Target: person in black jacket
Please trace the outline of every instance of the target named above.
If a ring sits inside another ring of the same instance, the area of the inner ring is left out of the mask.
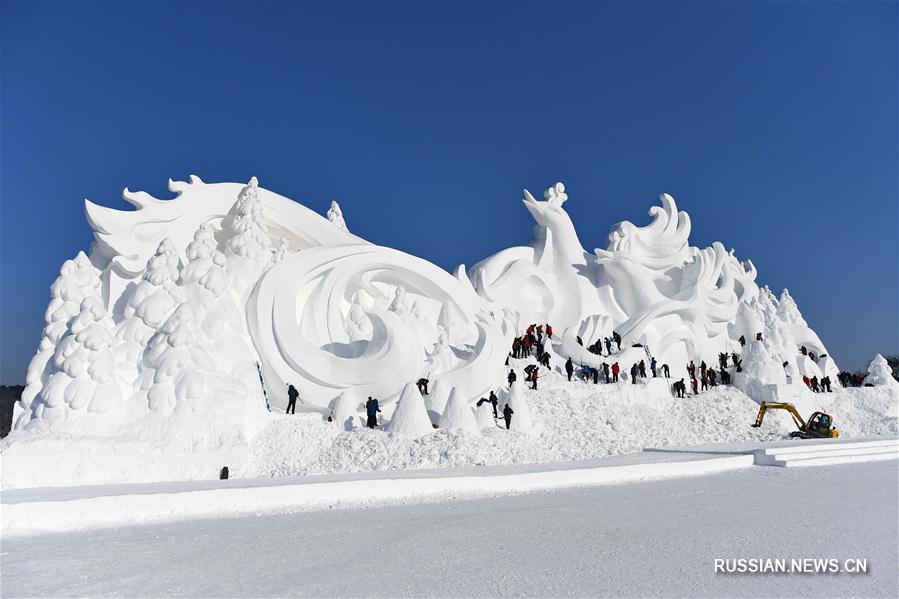
[[[503,410],[503,412],[506,428],[507,430],[510,429],[510,425],[512,416],[515,413],[507,402]]]
[[[377,425],[377,413],[380,412],[378,400],[369,396],[365,406],[367,414],[367,428],[374,429]]]
[[[513,369],[510,369],[507,379],[510,387],[511,387],[513,383],[517,380],[517,376],[514,371]]]
[[[489,400],[492,406],[494,419],[498,417],[497,409],[498,403],[498,399],[494,391],[490,390]]]
[[[298,391],[292,384],[288,383],[287,385],[288,389],[287,394],[288,392],[289,402],[285,413],[295,414],[295,408],[297,399],[299,395]]]
[[[565,366],[565,370],[567,374],[568,380],[570,382],[572,378],[573,370],[574,370],[573,363],[570,357],[566,360]]]

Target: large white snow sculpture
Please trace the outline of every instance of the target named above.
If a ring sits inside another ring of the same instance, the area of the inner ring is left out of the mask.
[[[27,387],[16,409],[16,428],[98,434],[135,427],[194,440],[227,435],[229,425],[240,431],[269,405],[284,409],[288,382],[301,391],[299,409],[330,414],[336,398],[376,396],[385,403],[410,394],[409,384],[424,376],[432,380],[428,406],[434,419],[445,411],[445,389],[466,389],[459,401],[468,404],[502,384],[511,339],[532,322],[553,324],[551,351],[555,366],[566,358],[596,367],[603,361],[575,341],[579,335],[587,345],[616,331],[623,337],[621,361],[653,356],[679,377],[690,359],[716,364],[719,352],[742,352],[738,339],[764,334],[765,345],[744,358],[748,374],[780,385],[784,361],[801,373],[837,374],[836,366],[786,290],[780,298],[755,283],[756,269],[719,243],[703,249],[689,246],[690,219],[667,193],[650,211],[652,221],[642,228],[626,221],[613,226],[605,248],[586,252],[564,207],[569,195],[561,182],[549,187],[540,201],[525,190],[523,203],[536,222],[532,244],[503,250],[468,269],[461,265],[453,275],[418,257],[370,243],[348,232],[339,206],[334,201],[326,217],[260,186],[255,176],[246,184],[207,184],[193,175],[188,182],[168,182],[175,199],[163,200],[125,189],[122,196],[137,209],[123,212],[85,202],[95,240],[90,252],[66,262],[53,286],[42,340],[27,373]],[[419,395],[412,418],[414,434],[424,434],[431,422]],[[213,426],[202,420],[203,409],[220,410]],[[407,421],[399,405],[390,428]],[[815,360],[801,358],[800,345],[817,355]],[[186,424],[196,418],[194,426],[169,427],[174,418]],[[240,412],[232,422],[225,411]]]

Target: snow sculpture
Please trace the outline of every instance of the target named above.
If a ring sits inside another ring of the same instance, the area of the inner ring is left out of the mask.
[[[110,422],[117,423],[116,411],[122,409],[122,387],[115,373],[113,355],[112,320],[99,300],[93,297],[87,297],[81,302],[79,313],[70,320],[64,333],[57,344],[52,359],[45,369],[43,376],[46,381],[38,395],[30,403],[30,418],[26,415],[22,425],[35,431],[45,427],[54,431],[63,421],[67,421],[67,430],[88,433],[98,430],[105,430]],[[111,418],[104,422],[89,418],[93,415],[107,415]]]
[[[427,412],[433,424],[437,424],[446,408],[447,403],[451,390],[448,384],[443,379],[439,379],[430,387],[428,395],[424,399]]]
[[[418,437],[433,433],[433,427],[426,412],[423,399],[415,384],[411,382],[406,384],[401,394],[392,417],[386,428],[387,432],[399,435]]]
[[[534,425],[529,406],[526,399],[524,391],[520,382],[516,381],[511,385],[507,401],[508,405],[512,408],[513,414],[511,419],[510,430],[522,432],[528,432],[532,430]]]
[[[445,409],[438,423],[438,428],[443,429],[455,428],[469,433],[480,434],[480,429],[468,401],[463,396],[455,387],[451,392]]]
[[[337,201],[332,201],[329,209],[327,213],[327,220],[339,228],[345,231],[349,231],[343,216],[342,211]]]
[[[467,404],[503,383],[511,339],[532,322],[553,324],[554,335],[547,347],[556,368],[566,357],[597,368],[603,360],[575,342],[578,335],[588,344],[615,331],[624,338],[618,359],[625,368],[633,360],[653,356],[680,377],[690,359],[716,364],[719,351],[740,352],[739,337],[751,342],[762,332],[765,343],[745,349],[744,370],[761,384],[780,382],[785,360],[800,374],[814,371],[834,377],[838,369],[786,290],[779,299],[756,283],[756,268],[719,244],[700,249],[689,245],[690,219],[667,193],[650,209],[651,223],[642,227],[624,221],[611,229],[605,248],[586,252],[563,205],[570,199],[563,183],[556,183],[538,200],[525,189],[523,203],[536,222],[531,245],[505,249],[467,269],[462,265],[452,274],[418,257],[370,243],[348,232],[338,203],[333,202],[326,218],[297,203],[260,187],[259,182],[207,184],[193,175],[187,182],[168,181],[175,198],[165,201],[125,189],[122,196],[137,209],[117,211],[86,201],[85,210],[96,240],[90,253],[66,262],[53,288],[42,340],[27,373],[27,387],[16,409],[16,428],[48,428],[65,432],[152,426],[173,435],[170,419],[197,420],[199,428],[179,428],[184,439],[226,435],[229,426],[244,434],[242,417],[265,412],[262,383],[273,410],[286,406],[286,383],[295,384],[303,400],[298,408],[328,416],[338,405],[349,410],[349,397],[376,396],[386,404],[400,397],[390,428],[424,435],[430,425],[425,404],[409,384],[424,376],[432,382],[427,408],[433,421],[445,413],[448,389],[466,389],[457,402]],[[200,411],[209,405],[241,414],[234,422],[220,414],[213,426],[202,422]],[[527,407],[520,395],[514,426],[529,428]],[[801,356],[800,346],[815,354],[815,361]]]
[[[875,386],[885,386],[899,392],[899,381],[893,378],[891,369],[887,361],[881,354],[877,354],[869,364],[867,369],[868,373],[864,380],[864,384],[869,384]]]
[[[351,392],[345,392],[331,402],[329,416],[334,423],[343,430],[349,431],[354,428],[354,420],[358,412],[360,402],[353,397]]]
[[[26,375],[26,385],[20,401],[20,407],[28,413],[20,426],[25,426],[30,418],[35,415],[32,409],[32,402],[47,382],[49,375],[48,364],[55,352],[56,346],[68,329],[68,321],[80,312],[83,300],[88,297],[100,299],[101,285],[98,271],[83,252],[79,252],[74,259],[65,261],[60,270],[60,274],[51,287],[51,300],[45,313],[45,326],[37,353],[29,365]]]
[[[496,425],[493,415],[493,410],[492,405],[488,402],[484,402],[477,406],[475,410],[475,416],[479,429],[484,430],[494,428]]]
[[[753,341],[748,346],[742,357],[742,375],[763,384],[786,384],[786,373],[776,354],[771,347],[771,342],[765,341]]]

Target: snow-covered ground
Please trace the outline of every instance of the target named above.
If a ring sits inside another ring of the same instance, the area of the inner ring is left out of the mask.
[[[3,596],[496,596],[653,596],[686,597],[749,596],[790,597],[860,596],[897,597],[897,475],[895,461],[802,469],[754,468],[708,476],[496,498],[361,509],[196,521],[109,530],[4,539],[1,559]],[[823,558],[867,560],[868,574],[715,574],[715,558]]]
[[[780,440],[795,428],[786,413],[770,412],[761,428],[750,428],[759,406],[736,387],[723,386],[681,399],[672,398],[660,382],[661,393],[638,384],[597,385],[577,381],[569,382],[558,370],[541,377],[538,391],[524,390],[524,396],[536,425],[530,432],[506,431],[499,423],[477,435],[457,430],[441,430],[416,438],[366,429],[358,415],[352,432],[312,414],[270,414],[247,444],[224,445],[220,450],[205,452],[171,448],[164,454],[156,447],[126,438],[47,436],[18,431],[3,446],[4,488],[16,487],[216,479],[221,466],[229,465],[232,477],[259,477],[573,461],[638,452],[644,448]],[[899,397],[887,387],[835,388],[834,394],[807,394],[832,416],[843,439],[899,435]],[[380,423],[389,422],[391,406],[385,406]],[[513,365],[520,376],[523,362],[513,360]],[[501,406],[506,394],[500,391]]]
[[[722,386],[681,399],[654,396],[641,385],[568,382],[563,374],[554,372],[538,380],[538,391],[526,390],[525,395],[537,425],[533,434],[507,431],[499,425],[478,435],[439,430],[419,439],[402,438],[364,429],[347,432],[314,416],[300,415],[275,419],[254,440],[254,476],[275,476],[392,469],[450,467],[473,465],[559,462],[631,453],[650,447],[779,440],[796,428],[785,413],[770,412],[761,428],[752,428],[759,405],[733,386]],[[899,398],[887,388],[837,388],[833,394],[817,394],[813,398],[832,415],[842,438],[899,436]],[[513,360],[512,366],[521,374],[520,362]]]

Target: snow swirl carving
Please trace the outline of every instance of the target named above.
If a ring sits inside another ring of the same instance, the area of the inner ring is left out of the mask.
[[[502,364],[507,351],[505,338],[495,317],[486,313],[483,301],[447,272],[423,260],[392,249],[365,244],[312,248],[290,255],[267,272],[260,281],[248,305],[248,319],[253,340],[264,365],[267,382],[273,385],[295,384],[308,407],[323,410],[342,392],[352,390],[361,398],[369,395],[389,399],[401,392],[406,382],[425,376],[448,380],[452,386],[464,386],[473,397],[485,392],[502,376]],[[461,357],[451,357],[448,363],[436,360],[441,354],[430,350],[441,342],[441,332],[436,325],[443,319],[442,330],[465,329],[471,334],[454,348]]]

